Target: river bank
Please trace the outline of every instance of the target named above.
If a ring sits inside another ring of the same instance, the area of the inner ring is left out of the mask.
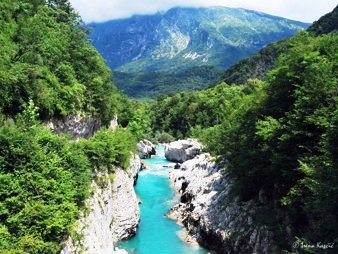
[[[186,229],[191,238],[196,239],[198,243],[216,253],[223,254],[241,253],[245,254],[250,253],[278,253],[273,244],[273,234],[266,226],[255,223],[255,216],[258,210],[261,206],[260,201],[251,200],[242,202],[237,198],[230,194],[235,180],[227,172],[226,163],[221,166],[215,162],[214,158],[207,153],[195,154],[194,158],[184,161],[179,168],[171,171],[170,175],[170,180],[180,198],[180,202],[173,206],[170,210],[169,216],[183,225]],[[194,141],[182,141],[169,144],[166,150],[166,154],[171,155],[177,160],[193,150],[197,151],[198,146],[194,149]]]
[[[137,195],[141,202],[140,207],[141,214],[139,227],[137,233],[134,237],[127,241],[122,242],[117,245],[120,248],[126,249],[129,253],[147,254],[152,253],[170,254],[174,253],[191,254],[206,254],[207,252],[196,244],[188,243],[182,240],[187,238],[183,228],[174,221],[166,217],[166,215],[171,207],[179,201],[176,196],[168,177],[173,164],[172,162],[166,160],[164,156],[164,148],[158,146],[156,149],[156,155],[143,161],[147,169],[140,172],[135,189]]]

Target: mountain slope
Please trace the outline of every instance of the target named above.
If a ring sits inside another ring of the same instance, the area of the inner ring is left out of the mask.
[[[336,8],[331,12],[327,14],[322,17],[317,21],[312,24],[308,29],[308,31],[313,33],[317,35],[326,34],[334,31],[338,31],[338,6],[336,6]]]
[[[278,58],[282,53],[286,53],[288,48],[290,47],[288,40],[284,40],[277,43],[273,43],[262,49],[256,54],[250,57],[246,58],[231,66],[227,69],[223,75],[222,80],[229,84],[235,83],[239,84],[243,84],[250,78],[257,78],[262,79],[266,74],[269,71],[273,68]],[[310,32],[315,35],[327,34],[338,30],[338,5],[333,11],[325,15],[311,25],[306,31]]]
[[[255,53],[269,43],[290,37],[298,31],[306,28],[307,24],[248,10],[219,7],[211,8],[174,8],[164,12],[151,15],[137,15],[130,18],[99,23],[94,23],[87,25],[93,29],[89,36],[93,44],[103,56],[108,64],[113,70],[113,81],[119,88],[129,95],[137,98],[148,97],[155,98],[160,95],[165,95],[178,92],[204,89],[214,84],[224,74],[221,70],[242,59]]]
[[[202,90],[218,82],[224,71],[222,69],[210,66],[200,66],[196,67],[192,67],[181,71],[174,74],[169,72],[150,72],[130,73],[114,71],[113,74],[113,81],[122,91],[130,96],[137,98],[155,98],[161,95],[167,95],[179,92],[180,91],[191,91]]]
[[[245,57],[254,53],[269,43],[291,36],[296,32],[307,27],[307,24],[248,10],[218,7],[210,8],[173,8],[164,13],[159,13],[152,15],[138,15],[127,19],[115,20],[98,24],[94,23],[89,25],[93,29],[90,37],[94,45],[103,56],[112,69],[128,72],[151,71],[169,71],[174,72],[185,68],[206,65],[226,67]]]

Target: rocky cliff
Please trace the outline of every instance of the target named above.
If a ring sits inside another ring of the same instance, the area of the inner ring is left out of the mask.
[[[45,124],[56,134],[63,133],[69,134],[74,140],[78,140],[81,138],[88,138],[92,136],[95,132],[99,130],[102,125],[101,120],[91,115],[85,115],[80,113],[78,114],[72,114],[60,119],[52,119]],[[118,124],[117,115],[115,118],[110,121],[109,125],[109,129],[114,131]]]
[[[229,194],[234,181],[226,173],[226,169],[219,167],[208,154],[201,154],[190,160],[188,160],[182,164],[180,169],[173,170],[170,174],[170,178],[177,192],[180,196],[180,203],[171,208],[170,214],[168,216],[179,221],[187,228],[189,234],[193,237],[202,245],[213,250],[217,253],[274,253],[273,235],[264,225],[258,225],[255,221],[255,215],[260,205],[258,202],[252,200],[247,202],[238,202],[236,198],[230,198]]]
[[[97,172],[91,186],[93,193],[92,197],[86,202],[87,211],[83,214],[78,222],[78,226],[74,235],[67,240],[63,249],[59,254],[76,254],[80,253],[89,254],[108,254],[127,253],[126,251],[115,248],[113,243],[128,238],[135,234],[139,221],[140,212],[139,211],[138,200],[134,191],[133,186],[139,170],[141,166],[141,162],[138,156],[133,156],[130,166],[127,172],[119,168],[117,168],[114,174],[109,174],[108,171],[102,172]],[[78,239],[76,235],[80,236]]]
[[[83,116],[80,114],[76,114],[72,115],[68,115],[67,117],[60,119],[53,119],[48,122],[47,125],[53,132],[57,134],[62,133],[66,133],[72,136],[73,139],[77,140],[80,138],[87,138],[93,135],[101,126],[101,121],[98,119],[90,115],[88,116]]]

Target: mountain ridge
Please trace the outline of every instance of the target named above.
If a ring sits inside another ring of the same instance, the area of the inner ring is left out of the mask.
[[[292,36],[300,30],[307,28],[308,24],[259,12],[238,8],[215,7],[205,8],[177,7],[164,12],[158,12],[152,15],[135,15],[129,18],[108,21],[101,23],[93,23],[86,25],[93,28],[89,38],[113,71],[113,81],[118,87],[129,95],[135,97],[150,97],[155,98],[159,95],[165,95],[181,91],[200,90],[208,87],[221,78],[222,72],[218,69],[224,69],[236,62],[255,53],[270,43]],[[207,76],[197,79],[193,76],[181,75],[185,72],[195,75],[199,70]]]
[[[87,25],[92,27],[92,32],[89,36],[93,44],[105,58],[109,66],[114,70],[130,72],[143,71],[158,71],[164,68],[175,71],[179,68],[193,67],[203,65],[210,65],[225,68],[236,61],[257,51],[269,43],[293,35],[296,31],[307,28],[308,24],[241,8],[212,7],[208,8],[200,8],[176,7],[164,12],[158,12],[152,15],[135,15],[129,18],[108,21],[101,23],[91,23]]]
[[[247,58],[243,59],[231,66],[226,70],[222,76],[222,80],[229,84],[235,83],[240,84],[244,84],[249,78],[253,78],[264,79],[266,74],[273,68],[278,58],[281,54],[286,52],[289,47],[287,40],[283,40],[278,42],[270,44],[265,47],[255,54]],[[321,17],[316,21],[308,27],[307,31],[317,36],[333,32],[338,31],[338,4],[331,12]]]

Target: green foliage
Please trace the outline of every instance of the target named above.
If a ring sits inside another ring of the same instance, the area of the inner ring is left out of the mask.
[[[337,127],[336,122],[338,94],[337,86],[338,76],[337,54],[338,50],[338,34],[332,34],[316,38],[306,33],[301,33],[289,41],[290,48],[287,53],[281,56],[275,69],[269,74],[266,86],[261,91],[261,96],[250,98],[250,95],[243,97],[243,103],[239,111],[234,110],[233,115],[224,122],[210,130],[215,132],[214,136],[207,132],[205,140],[209,137],[222,141],[221,145],[208,146],[218,154],[226,156],[230,163],[230,171],[238,180],[234,190],[244,200],[258,198],[259,190],[264,190],[267,195],[271,216],[275,216],[278,221],[284,221],[283,213],[288,215],[289,225],[293,230],[293,234],[314,243],[318,239],[329,242],[337,241],[337,230],[335,226],[338,222],[336,202],[331,201],[337,199],[338,169],[336,164],[337,144],[336,139]],[[282,232],[285,240],[287,232]]]
[[[262,120],[258,120],[256,126],[257,132],[256,130],[256,135],[262,139],[262,140],[266,141],[271,139],[274,138],[276,133],[281,126],[281,125],[277,120],[270,116],[269,116]]]
[[[113,165],[117,166],[121,166],[125,169],[129,166],[131,155],[135,148],[136,144],[135,138],[130,131],[122,128],[118,128],[113,132],[110,130],[105,128],[101,128],[93,137],[88,140],[82,140],[80,143],[88,157],[93,167],[98,170],[107,168],[109,170],[113,172]]]
[[[251,113],[251,111],[259,107],[261,103],[265,98],[265,89],[266,85],[264,82],[257,80],[249,80],[246,86],[239,86],[243,91],[236,97],[234,96],[229,98],[229,102],[226,114],[220,123],[209,128],[198,131],[195,134],[202,142],[206,144],[206,148],[213,154],[220,155],[225,155],[226,158],[230,158],[239,152],[241,142],[245,139],[245,132],[254,127],[253,121],[254,117]],[[234,146],[234,150],[228,149]],[[218,108],[214,109],[218,111]]]
[[[201,90],[213,85],[219,81],[222,74],[223,74],[223,70],[210,66],[198,66],[200,67],[187,68],[174,73],[166,72],[148,72],[132,73],[113,71],[113,80],[116,85],[129,96],[137,98],[156,98],[161,95],[168,95],[180,92]]]
[[[19,115],[18,119],[22,125],[26,125],[28,127],[32,127],[36,126],[39,122],[38,121],[39,114],[38,113],[38,106],[37,108],[32,100],[29,100],[29,101],[28,105],[24,106],[24,110],[23,110],[22,114]]]
[[[150,118],[145,109],[146,108],[141,107],[140,108],[134,109],[133,116],[131,120],[129,122],[127,126],[127,127],[131,132],[137,139],[137,140],[141,140],[144,136],[145,134],[150,132]]]
[[[30,128],[21,127],[8,120],[0,129],[0,240],[0,252],[7,253],[57,253],[60,249],[60,243],[70,231],[84,201],[89,196],[90,168],[89,161],[78,145],[63,138],[52,134],[47,128],[35,125]]]
[[[12,116],[23,110],[23,105],[32,99],[39,108],[40,118],[58,117],[81,111],[89,112],[99,117],[105,122],[111,119],[117,111],[120,96],[116,88],[111,82],[111,73],[98,53],[90,44],[84,31],[79,25],[81,21],[72,9],[68,1],[33,1],[19,0],[13,1],[5,0],[0,3],[1,7],[0,26],[0,40],[1,44],[0,61],[0,112]]]
[[[188,93],[180,93],[164,99],[160,97],[152,107],[153,109],[153,127],[154,131],[164,131],[178,138],[186,137],[191,133],[192,129],[199,127],[204,129],[221,123],[232,113],[233,108],[238,107],[241,100],[244,95],[246,89],[250,89],[243,86],[229,86],[225,84],[221,84],[213,88],[200,92]]]

